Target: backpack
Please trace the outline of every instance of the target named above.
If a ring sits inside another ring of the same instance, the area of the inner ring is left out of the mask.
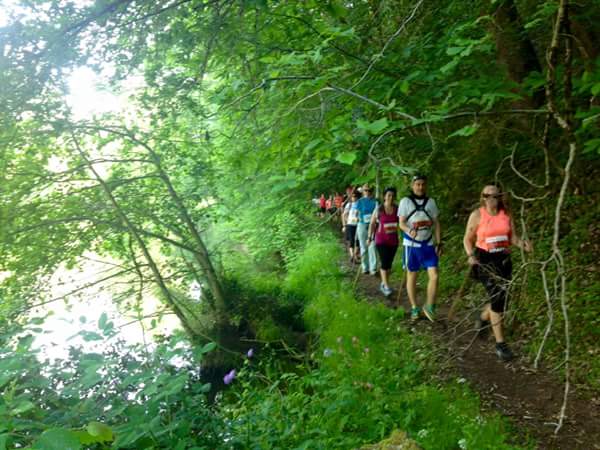
[[[423,202],[420,206],[416,201],[416,200],[415,196],[411,194],[408,198],[411,200],[415,208],[406,218],[406,222],[408,222],[409,218],[417,212],[420,211],[424,212],[431,221],[433,222],[434,220],[431,216],[426,210],[425,208],[428,202],[429,198],[429,197],[425,196]]]

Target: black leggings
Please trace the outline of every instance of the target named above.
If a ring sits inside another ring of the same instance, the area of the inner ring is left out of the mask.
[[[512,277],[512,264],[510,254],[502,252],[496,253],[490,253],[479,248],[475,248],[475,256],[480,263],[472,267],[472,276],[477,280],[482,283],[486,290],[491,304],[492,311],[499,313],[503,313],[506,309],[508,301],[508,290],[510,281]]]
[[[356,243],[356,234],[357,226],[355,225],[346,225],[346,230],[345,235],[346,239],[350,246],[350,247],[354,247]]]
[[[394,258],[398,248],[398,246],[376,245],[376,248],[378,252],[380,257],[381,269],[386,271],[391,269]]]

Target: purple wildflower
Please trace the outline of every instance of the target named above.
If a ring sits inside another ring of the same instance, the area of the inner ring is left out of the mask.
[[[325,357],[329,357],[333,354],[333,350],[328,348],[326,348],[325,350],[324,348],[323,355]]]
[[[224,384],[229,385],[234,380],[236,376],[236,372],[235,369],[233,369],[225,375],[223,379],[224,383]]]
[[[247,358],[252,358],[254,354],[254,352],[253,348],[250,348],[247,353]]]

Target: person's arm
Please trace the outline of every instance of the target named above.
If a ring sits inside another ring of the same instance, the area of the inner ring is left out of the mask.
[[[372,238],[374,234],[374,230],[376,229],[378,220],[377,207],[373,212],[371,216],[371,220],[369,224],[368,230],[367,239],[368,242],[372,241]]]
[[[404,207],[403,203],[404,199],[400,201],[400,205],[398,210],[399,226],[400,230],[404,232],[413,238],[413,239],[416,238],[417,232],[417,231],[411,228],[408,224],[406,218],[406,216],[402,214],[404,211],[403,207]]]
[[[399,228],[404,232],[413,238],[413,239],[416,238],[417,232],[418,231],[414,229],[409,226],[406,220],[406,217],[403,216],[399,216]]]
[[[439,217],[440,212],[434,199],[430,199],[427,205],[427,209],[426,213],[432,218],[433,226],[433,234],[435,241],[435,247],[436,253],[439,257],[441,254],[442,247],[441,232],[441,223]]]
[[[477,228],[479,224],[480,216],[479,210],[475,210],[470,214],[467,225],[465,233],[463,240],[463,245],[466,253],[468,257],[468,264],[473,265],[479,264],[474,254],[475,248],[476,236]]]
[[[438,215],[434,220],[434,231],[436,246],[436,252],[439,257],[441,254],[442,247],[441,234],[441,226]]]
[[[518,235],[512,216],[510,217],[511,231],[511,243],[518,247],[526,252],[531,252],[532,248],[530,241],[526,240],[522,240]]]
[[[342,226],[342,230],[344,230],[346,226],[348,218],[349,209],[348,206],[345,206],[343,212],[341,216]]]

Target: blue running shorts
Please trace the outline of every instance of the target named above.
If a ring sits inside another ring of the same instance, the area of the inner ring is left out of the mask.
[[[416,272],[433,267],[438,267],[439,261],[438,257],[435,251],[435,247],[430,245],[423,245],[420,247],[414,247],[404,246],[403,257],[403,268],[408,267],[409,272]]]

